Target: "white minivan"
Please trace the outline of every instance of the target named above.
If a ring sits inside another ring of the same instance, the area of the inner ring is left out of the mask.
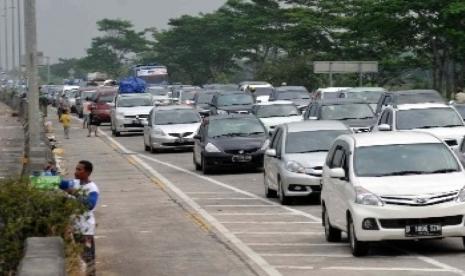
[[[380,132],[371,134],[343,135],[336,139],[328,154],[323,170],[321,200],[326,240],[332,242],[341,240],[341,231],[347,232],[353,256],[367,255],[370,242],[389,240],[413,240],[465,236],[464,218],[465,212],[465,172],[458,159],[442,140],[428,133],[412,132]]]

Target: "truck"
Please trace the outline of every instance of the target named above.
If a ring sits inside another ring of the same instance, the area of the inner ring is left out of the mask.
[[[156,64],[150,64],[146,65],[138,65],[134,66],[134,76],[138,78],[142,79],[146,82],[148,86],[153,86],[168,85],[168,71],[167,67],[162,65]]]

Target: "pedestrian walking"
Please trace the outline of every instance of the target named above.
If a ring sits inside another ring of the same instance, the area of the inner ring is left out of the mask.
[[[89,118],[91,111],[90,106],[91,108],[91,102],[89,97],[87,97],[84,102],[83,105],[83,129],[88,128],[89,122]]]
[[[75,241],[82,245],[83,251],[81,257],[86,264],[86,275],[92,276],[96,275],[95,258],[95,242],[94,238],[96,230],[96,221],[94,213],[98,203],[100,195],[98,187],[90,178],[93,170],[93,163],[84,160],[79,161],[75,169],[75,180],[65,180],[61,182],[60,189],[64,190],[73,198],[83,203],[85,208],[85,212],[75,220],[74,231],[74,235]]]
[[[100,121],[98,119],[92,111],[92,109],[89,115],[88,126],[88,136],[86,137],[91,137],[92,132],[94,132],[94,134],[97,138],[98,136],[98,126],[100,125]]]
[[[68,109],[65,109],[63,112],[63,113],[60,118],[60,122],[62,123],[64,129],[64,133],[65,139],[70,139],[69,132],[70,132],[71,116]]]

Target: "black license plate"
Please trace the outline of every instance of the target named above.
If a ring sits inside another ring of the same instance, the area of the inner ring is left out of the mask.
[[[252,161],[252,156],[248,155],[235,155],[232,157],[232,161],[235,162],[241,163],[248,162]]]
[[[438,224],[419,224],[417,225],[407,225],[405,228],[405,233],[406,237],[415,237],[434,236],[438,236],[442,235],[442,225]]]

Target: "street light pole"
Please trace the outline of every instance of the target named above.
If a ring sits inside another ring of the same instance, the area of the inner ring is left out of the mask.
[[[17,15],[18,43],[18,65],[19,75],[22,76],[22,64],[23,66],[22,59],[22,38],[21,11],[21,1],[19,0],[17,0]]]
[[[48,57],[44,57],[46,58],[47,72],[47,85],[50,84],[50,79],[51,75],[50,68],[50,57],[46,56]]]
[[[40,147],[40,132],[39,99],[38,74],[37,71],[37,36],[35,0],[24,0],[24,16],[26,55],[28,90],[27,98],[28,100],[28,126],[29,139],[28,156],[30,159],[34,148]]]
[[[12,66],[13,72],[16,68],[16,54],[15,49],[16,51],[15,38],[15,11],[14,0],[11,0],[11,22],[11,36],[12,44],[11,42],[12,48]]]
[[[7,71],[9,70],[8,45],[8,17],[7,0],[4,0],[4,16],[5,30],[4,28],[5,43],[4,48],[5,46],[5,70]]]

